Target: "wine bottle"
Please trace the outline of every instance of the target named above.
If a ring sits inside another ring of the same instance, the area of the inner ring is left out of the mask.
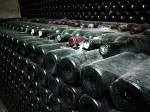
[[[93,36],[96,36],[91,39],[90,38],[85,40],[83,43],[83,49],[88,50],[95,49],[99,48],[99,46],[103,43],[116,41],[114,40],[119,36],[124,34],[122,33],[123,34],[119,33],[115,33],[111,32],[113,33],[109,32],[100,32],[102,33],[98,33]]]
[[[69,38],[69,46],[71,47],[76,46],[80,46],[86,38],[83,36],[73,36]]]
[[[8,42],[11,42],[8,44],[12,44],[7,46],[10,46],[11,49],[17,52],[18,52],[18,40],[30,38],[34,38],[36,37],[25,35],[19,35],[18,37],[16,36],[9,39]]]
[[[17,54],[15,54],[14,57],[13,61],[14,65],[18,66],[19,68],[20,66],[20,61],[23,57]]]
[[[70,37],[71,37],[73,32],[77,30],[78,29],[68,29],[64,30],[60,35],[57,35],[56,40],[59,42],[67,42]]]
[[[99,51],[100,53],[103,57],[107,57],[111,56],[124,52],[142,53],[144,53],[149,54],[150,52],[148,48],[147,50],[147,46],[148,46],[150,42],[147,36],[141,35],[128,35],[124,36],[117,38],[114,42],[110,43],[108,43],[100,45]]]
[[[128,31],[133,27],[137,26],[137,24],[133,23],[129,23],[127,24],[119,25],[118,30],[121,31]]]
[[[38,35],[41,37],[47,37],[47,36],[51,31],[52,33],[53,28],[52,27],[48,27],[50,28],[47,28],[39,30]]]
[[[47,52],[52,51],[50,50],[60,49],[66,46],[68,43],[67,42],[65,43],[56,43],[52,44],[38,45],[40,46],[36,47],[35,52],[35,59],[38,64],[42,67],[45,66],[44,62],[44,58]]]
[[[45,65],[47,69],[47,72],[54,75],[59,75],[58,69],[59,69],[58,65],[59,65],[60,60],[66,56],[67,56],[71,55],[76,54],[76,50],[75,50],[71,48],[62,48],[64,49],[59,49],[53,50],[49,52],[47,52],[44,59]]]
[[[13,40],[16,36],[16,38],[19,37],[17,38],[24,36],[29,36],[25,34],[19,34],[13,35],[14,34],[9,35],[11,34],[7,35],[5,40],[4,41],[5,45],[9,46],[10,49],[14,50],[15,47],[13,45]]]
[[[136,27],[134,27],[130,29],[130,34],[134,34],[143,32],[148,29],[150,28],[150,26],[147,24],[140,24]]]
[[[38,26],[34,28],[31,29],[31,35],[38,35],[38,33],[40,30],[41,29],[46,28],[46,26],[41,25],[39,26]]]
[[[43,105],[41,107],[41,111],[37,111],[40,112],[55,112],[49,107],[51,106]]]
[[[39,96],[43,102],[43,104],[47,105],[50,99],[52,93],[50,89],[44,88],[43,88],[39,86]]]
[[[111,96],[114,103],[117,107],[120,110],[130,112],[142,112],[140,111],[146,112],[150,111],[150,95],[149,90],[150,90],[148,81],[150,78],[149,70],[150,66],[149,67],[150,58],[148,58],[148,59],[144,61],[140,64],[120,77],[111,85],[110,90]]]
[[[29,86],[28,87],[28,91],[31,97],[32,96],[38,96],[39,92],[38,89],[39,91],[37,84],[34,82],[30,82]]]
[[[29,58],[33,61],[35,61],[35,47],[40,46],[38,45],[49,44],[55,43],[55,41],[51,40],[52,41],[48,40],[44,40],[42,41],[37,41],[29,42],[26,46],[26,51]]]
[[[32,61],[30,59],[26,58],[23,57],[20,61],[20,69],[24,70],[27,74],[28,70],[28,67],[27,69],[28,64]]]
[[[120,12],[120,20],[123,22],[129,22],[129,12],[125,11],[121,11],[123,12]]]
[[[93,97],[86,95],[88,94],[83,94],[85,95],[82,95],[79,102],[81,103],[79,103],[80,111],[83,112],[108,112],[112,109],[112,105],[110,99],[105,97],[103,97],[99,99],[91,98]]]
[[[130,12],[129,15],[129,20],[132,22],[139,22],[140,20],[140,15],[138,11],[132,11],[134,12]]]
[[[31,62],[27,65],[28,73],[27,71],[28,77],[31,81],[35,81],[37,78],[35,72],[35,70],[40,66],[38,64]]]
[[[121,1],[116,1],[114,2],[110,2],[111,8],[112,10],[119,11],[121,9],[120,4],[121,6]]]
[[[140,15],[140,19],[142,23],[149,23],[150,15],[150,11],[146,10],[145,10],[141,12]]]
[[[27,44],[33,41],[43,41],[45,39],[41,38],[38,38],[30,39],[31,38],[27,39],[19,40],[18,47],[19,49],[18,50],[19,54],[25,57],[27,57],[26,48]]]
[[[77,110],[78,111],[73,110],[69,107],[65,105],[64,105],[61,112],[80,112]]]
[[[56,37],[62,33],[52,33],[51,35],[51,33],[47,35],[48,36],[43,38],[50,40],[55,40]]]
[[[36,75],[38,85],[42,86],[40,87],[46,87],[44,88],[48,87],[47,76],[46,70],[40,67],[37,67],[35,70],[35,77]]]
[[[141,54],[136,54],[128,52],[126,52],[119,54],[99,61],[98,61],[88,65],[89,66],[84,67],[81,71],[80,78],[80,82],[83,88],[87,94],[93,97],[99,97],[103,95],[108,93],[109,91],[109,87],[113,82],[115,80],[119,77],[127,72],[132,69],[133,69],[133,67],[139,64],[145,60],[146,58],[147,60],[147,55]]]
[[[64,104],[63,100],[62,99],[62,98],[57,97],[52,94],[50,97],[49,103],[48,103],[53,110],[55,112],[61,112],[62,108]]]
[[[48,35],[48,34],[59,33],[60,33],[66,29],[67,29],[67,26],[61,26],[63,25],[59,26],[58,25],[56,26],[55,26],[49,29],[43,29],[39,30],[39,32],[38,33],[40,37],[44,37]]]
[[[61,75],[64,81],[65,82],[70,84],[75,83],[77,83],[79,80],[79,73],[82,67],[86,66],[89,63],[91,63],[97,60],[98,60],[102,59],[101,55],[98,54],[98,50],[91,50],[93,51],[89,51],[80,53],[77,55],[76,54],[71,56],[68,56],[62,59],[59,64],[59,70],[61,71]]]
[[[32,23],[34,22],[30,23],[26,26],[25,31],[25,33],[27,33],[31,34],[32,30],[33,29],[37,29],[41,27],[42,28],[43,27],[47,27],[47,25],[36,23]]]
[[[62,88],[62,96],[63,100],[67,106],[68,105],[71,109],[76,110],[80,109],[79,108],[79,100],[80,98],[83,94],[84,93],[80,86],[76,86],[64,85]]]
[[[57,96],[61,96],[61,89],[64,83],[62,79],[60,78],[62,77],[56,77],[50,76],[48,86],[49,84],[49,87],[54,95]]]
[[[148,29],[144,31],[144,35],[149,36],[150,36],[150,29]]]

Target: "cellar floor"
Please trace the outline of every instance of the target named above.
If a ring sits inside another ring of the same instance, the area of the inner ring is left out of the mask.
[[[8,111],[1,100],[0,98],[0,112],[8,112]]]

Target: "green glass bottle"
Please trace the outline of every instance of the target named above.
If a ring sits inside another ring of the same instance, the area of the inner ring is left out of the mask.
[[[78,110],[79,108],[79,101],[80,97],[84,94],[84,92],[80,86],[72,86],[65,84],[62,88],[62,96],[63,100],[65,103],[66,104],[72,109],[74,110]]]
[[[44,61],[47,69],[47,72],[54,75],[58,75],[60,73],[58,71],[59,67],[60,66],[58,66],[61,59],[69,55],[72,55],[77,53],[77,51],[71,48],[65,48],[63,49],[59,49],[53,50],[49,52],[46,53]]]
[[[98,49],[99,47],[102,43],[111,42],[115,41],[115,39],[119,36],[124,34],[118,33],[105,32],[103,33],[104,32],[98,33],[92,35],[91,37],[89,33],[89,36],[86,37],[90,37],[86,39],[83,43],[83,49],[88,50],[94,49]]]
[[[109,93],[109,86],[118,78],[122,75],[129,71],[129,70],[133,69],[134,66],[136,66],[142,62],[149,57],[146,56],[148,55],[142,54],[136,54],[128,52],[126,52],[119,54],[99,61],[98,61],[88,65],[89,66],[84,67],[81,71],[80,78],[80,82],[83,88],[86,92],[89,95],[93,97],[100,97],[105,94]]]
[[[26,39],[22,39],[18,41],[18,49],[19,47],[18,51],[20,55],[27,57],[27,54],[25,49],[26,49],[27,44],[33,41],[43,41],[45,39],[41,38],[34,38],[30,39],[32,38],[28,38]]]
[[[149,84],[150,76],[150,71],[149,73],[150,67],[150,58],[148,58],[148,59],[144,61],[136,66],[134,66],[134,68],[126,73],[120,77],[111,85],[110,90],[111,96],[114,103],[117,107],[118,109],[122,111],[135,112],[146,112],[150,111],[150,94],[149,92],[150,88]]]
[[[60,49],[66,47],[66,45],[69,43],[52,43],[54,44],[49,44],[41,45],[37,46],[35,50],[35,59],[38,64],[42,67],[45,66],[44,62],[44,58],[47,52],[52,51],[50,50]]]
[[[83,36],[91,30],[86,29],[86,30],[81,29],[83,30],[79,29],[72,32],[71,30],[72,33],[71,34],[63,32],[65,33],[61,35],[58,35],[56,38],[56,40],[59,42],[64,42],[68,41],[70,37],[75,36]],[[68,34],[69,34],[69,35],[68,36]]]
[[[36,47],[40,45],[47,44],[51,44],[56,42],[53,40],[41,40],[43,41],[40,40],[38,41],[34,41],[30,42],[26,45],[26,49],[27,55],[31,60],[35,61],[35,56],[34,58],[35,54],[35,47]]]
[[[101,98],[99,98],[97,99],[87,95],[88,94],[85,94],[81,96],[80,101],[79,107],[80,105],[80,111],[85,112],[112,112],[110,111],[113,107],[111,103],[111,99],[110,99],[105,96],[104,96]]]
[[[61,60],[58,66],[59,66],[59,72],[61,72],[61,75],[64,81],[65,82],[71,84],[78,83],[79,81],[79,76],[81,68],[82,68],[88,64],[98,60],[101,60],[102,58],[102,57],[100,54],[99,56],[98,49],[95,50],[88,51],[86,52],[82,51],[78,51],[79,54],[75,54],[75,55],[68,56],[62,59]]]
[[[124,52],[142,53],[150,54],[150,52],[148,48],[148,47],[150,43],[149,37],[144,35],[124,35],[126,36],[121,36],[117,38],[114,42],[110,42],[105,44],[100,45],[99,50],[100,54],[104,57],[108,57],[111,56]]]

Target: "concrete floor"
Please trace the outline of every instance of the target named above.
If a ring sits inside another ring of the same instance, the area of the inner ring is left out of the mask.
[[[0,112],[8,112],[8,111],[1,100],[0,98]]]

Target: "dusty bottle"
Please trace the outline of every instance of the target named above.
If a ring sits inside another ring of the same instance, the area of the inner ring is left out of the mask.
[[[133,27],[137,26],[137,24],[133,23],[129,23],[127,24],[119,25],[118,28],[119,31],[128,31]]]
[[[40,85],[42,87],[47,88],[48,87],[47,76],[46,70],[40,67],[37,67],[35,70],[35,77],[36,75],[38,85]]]
[[[31,60],[35,61],[35,47],[39,46],[40,45],[47,44],[51,44],[56,42],[52,40],[51,41],[49,40],[44,40],[40,41],[41,40],[37,41],[29,42],[26,46],[26,51],[28,56]]]
[[[59,65],[59,69],[61,72],[62,77],[64,81],[65,82],[70,83],[72,83],[70,84],[75,83],[79,81],[79,72],[81,68],[89,63],[93,62],[97,60],[102,59],[101,55],[98,54],[98,50],[91,50],[93,51],[84,52],[77,54],[79,55],[68,56],[64,58],[61,60]]]
[[[38,33],[40,30],[41,29],[46,28],[48,26],[41,25],[39,26],[38,26],[34,28],[31,29],[31,35],[38,35]]]
[[[51,40],[55,40],[56,37],[62,33],[51,33],[53,34],[48,34],[47,37],[43,37],[46,39]]]
[[[33,36],[19,36],[21,37],[16,38],[18,37],[13,38],[12,42],[13,50],[18,53],[19,53],[19,45],[18,45],[20,40],[31,39],[37,39]]]
[[[61,96],[61,90],[64,83],[62,79],[60,78],[62,77],[56,77],[50,76],[48,85],[50,86],[47,86],[51,89],[52,93],[56,96]]]
[[[6,42],[7,40],[7,45],[8,45],[10,49],[15,50],[15,46],[12,46],[16,44],[13,44],[13,40],[15,40],[13,39],[18,40],[14,38],[19,38],[24,36],[28,36],[30,35],[22,34],[17,34],[15,35],[7,35]]]
[[[84,93],[80,86],[76,86],[64,85],[62,88],[62,96],[63,100],[67,106],[68,105],[71,109],[76,110],[80,109],[79,108],[79,100],[80,98],[83,94]]]
[[[144,31],[144,35],[149,36],[150,36],[150,29],[148,29]]]
[[[31,81],[33,81],[37,79],[36,77],[35,70],[40,66],[38,64],[31,62],[27,65],[28,73],[27,71],[28,77]]]
[[[124,52],[142,53],[144,53],[149,54],[150,52],[148,48],[150,41],[149,42],[149,37],[142,35],[128,35],[124,36],[121,36],[117,38],[114,42],[110,43],[108,43],[100,45],[99,50],[100,54],[104,57],[106,57],[118,54]]]
[[[79,102],[81,103],[79,103],[80,111],[83,112],[108,112],[112,109],[112,105],[110,99],[108,98],[103,97],[99,99],[92,98],[92,97],[85,94],[83,95],[82,95]]]
[[[31,34],[33,28],[34,29],[38,29],[40,26],[41,28],[44,27],[44,24],[35,23],[31,23],[27,25],[25,29],[25,33],[27,33]],[[45,27],[46,27],[46,26],[45,25]]]
[[[23,71],[28,72],[28,66],[27,68],[28,64],[32,61],[30,59],[26,58],[23,57],[20,61],[20,69],[25,70]]]
[[[14,57],[13,61],[14,65],[18,66],[19,68],[20,66],[20,61],[23,57],[17,54],[15,54]]]
[[[43,29],[39,31],[39,36],[41,37],[45,37],[50,34],[59,33],[63,32],[67,27],[68,26],[53,26],[55,27],[51,27],[50,29]]]
[[[38,35],[41,37],[46,37],[51,31],[52,33],[53,28],[51,26],[49,29],[47,28],[39,30]]]
[[[57,35],[56,40],[59,42],[67,42],[72,35],[73,32],[77,30],[78,29],[67,29],[65,30],[61,33],[62,34]]]
[[[128,52],[126,52],[119,54],[99,61],[98,61],[88,65],[89,66],[84,67],[81,71],[80,78],[80,82],[83,88],[86,92],[88,94],[93,97],[99,97],[103,95],[108,93],[109,91],[109,86],[118,78],[122,75],[129,71],[129,70],[133,69],[133,67],[139,64],[144,61],[144,60],[148,58],[147,55],[141,54],[136,54]]]
[[[82,45],[83,42],[86,38],[83,36],[73,36],[69,38],[69,46],[71,47],[78,46]]]
[[[35,52],[35,59],[37,63],[41,66],[45,66],[44,63],[44,58],[47,52],[52,51],[50,50],[60,49],[64,47],[67,47],[65,46],[69,43],[65,42],[67,43],[56,43],[50,44],[40,45],[36,47]]]
[[[62,98],[57,97],[52,94],[50,97],[49,103],[50,107],[55,111],[53,112],[61,112],[62,108],[64,104],[63,100],[62,99]]]
[[[35,38],[33,39],[27,39],[19,40],[19,42],[18,47],[19,47],[18,51],[20,55],[27,57],[26,48],[27,44],[33,41],[43,41],[45,39],[39,38]]]
[[[150,110],[150,96],[149,89],[150,91],[149,84],[150,75],[149,70],[150,66],[149,64],[150,62],[150,58],[149,58],[143,62],[117,79],[111,86],[110,89],[111,96],[114,103],[117,107],[120,110],[130,112],[141,112],[141,111],[145,112],[149,112]]]
[[[102,43],[111,42],[115,41],[115,39],[119,36],[124,34],[118,33],[119,34],[115,33],[110,33],[112,32],[108,33],[104,34],[106,33],[98,33],[96,37],[94,37],[91,39],[86,39],[83,43],[83,49],[87,50],[98,49],[99,47]]]
[[[48,72],[54,75],[57,74],[55,75],[59,75],[58,68],[60,67],[58,67],[60,60],[66,56],[75,54],[76,52],[77,51],[71,48],[65,48],[63,49],[59,49],[53,50],[49,52],[46,53],[44,61]]]
[[[38,90],[39,88],[39,96],[43,102],[43,104],[47,105],[50,99],[52,93],[50,89],[44,88],[39,86]]]
[[[134,34],[143,32],[148,29],[150,28],[150,25],[146,24],[143,24],[139,25],[136,27],[131,28],[130,30],[130,34]]]

